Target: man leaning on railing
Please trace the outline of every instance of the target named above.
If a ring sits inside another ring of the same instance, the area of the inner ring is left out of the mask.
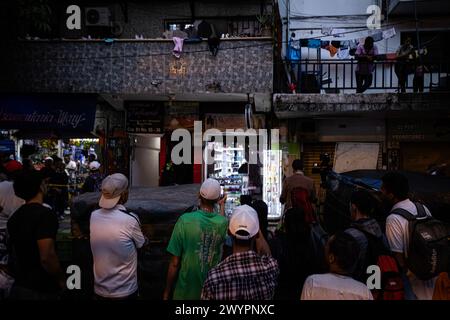
[[[378,55],[378,50],[374,43],[374,39],[370,36],[365,39],[364,45],[359,45],[356,51],[355,56],[358,61],[355,74],[356,78],[357,88],[356,93],[362,93],[368,89],[372,84],[373,77],[372,73],[373,73],[375,67],[373,62],[374,60],[374,56]]]

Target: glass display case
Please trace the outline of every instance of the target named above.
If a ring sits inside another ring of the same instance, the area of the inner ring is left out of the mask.
[[[282,150],[265,150],[263,158],[263,201],[265,201],[268,207],[268,219],[273,220],[280,219],[283,211],[283,207],[280,202],[280,198],[282,185]]]
[[[247,194],[248,178],[248,173],[242,173],[241,166],[246,162],[244,145],[241,145],[235,142],[233,145],[228,146],[220,142],[208,142],[205,148],[204,160],[207,156],[206,152],[213,155],[213,163],[208,163],[204,165],[204,179],[211,178],[217,179],[222,187],[222,191],[227,194],[227,200],[225,204],[225,213],[228,218],[236,206],[240,205],[240,196],[243,194]]]

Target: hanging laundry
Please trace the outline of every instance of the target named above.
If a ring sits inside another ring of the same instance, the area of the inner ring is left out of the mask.
[[[320,48],[321,46],[321,41],[318,39],[308,39],[308,48]]]
[[[350,48],[350,41],[348,40],[344,40],[346,41],[340,41],[340,47],[341,49],[346,48]]]
[[[334,57],[336,54],[338,50],[337,48],[336,48],[331,44],[324,49],[328,50],[330,53],[330,57]]]
[[[338,58],[343,60],[351,58],[350,57],[350,49],[348,48],[343,48],[341,47],[338,52],[337,54]]]
[[[396,34],[395,28],[393,26],[392,28],[385,30],[382,32],[383,39],[388,39],[394,37]]]
[[[219,50],[220,40],[220,39],[217,33],[213,24],[210,25],[211,30],[211,34],[208,38],[208,46],[210,51],[214,57],[216,56]]]
[[[341,42],[339,41],[331,41],[331,45],[332,45],[336,48],[340,48],[341,46]]]
[[[352,40],[350,41],[350,45],[349,49],[350,48],[349,52],[350,56],[354,56],[356,52],[358,44],[356,40]]]
[[[371,35],[374,40],[374,42],[377,42],[383,40],[383,35],[381,31],[376,33],[372,35]]]
[[[219,39],[216,35],[216,37],[212,37],[208,38],[208,45],[209,49],[213,56],[216,56],[219,50],[220,41],[220,37]]]
[[[300,40],[295,40],[291,38],[290,42],[289,40],[288,53],[288,59],[292,61],[299,61],[301,58],[301,53]]]
[[[183,47],[183,43],[184,39],[177,37],[173,37],[173,41],[175,45],[173,50],[173,54],[176,58],[180,58],[181,56],[182,51]]]
[[[187,38],[189,39],[184,39],[184,44],[194,44],[201,43],[202,41],[202,39],[200,38]]]
[[[329,46],[330,42],[331,41],[321,41],[321,48],[324,49],[328,46]]]
[[[332,30],[334,30],[330,27],[323,27],[321,31],[323,35],[328,36],[330,36],[332,34]]]
[[[308,39],[300,39],[300,46],[303,47],[308,47]]]
[[[212,34],[213,31],[210,24],[208,22],[204,21],[203,21],[201,22],[200,22],[197,28],[197,35],[202,38],[209,38]]]

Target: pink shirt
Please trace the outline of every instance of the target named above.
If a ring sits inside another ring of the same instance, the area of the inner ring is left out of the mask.
[[[356,68],[356,72],[363,74],[369,74],[373,72],[375,67],[373,62],[363,61],[358,61],[357,67]],[[373,56],[378,55],[378,51],[377,47],[373,44],[373,48],[367,52],[363,45],[359,45],[356,50],[355,55],[356,57],[360,55],[369,55],[373,57]]]

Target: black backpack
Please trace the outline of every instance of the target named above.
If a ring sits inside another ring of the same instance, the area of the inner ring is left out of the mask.
[[[408,257],[406,262],[409,269],[412,272],[421,280],[428,280],[438,275],[439,273],[447,271],[448,257],[448,234],[447,229],[442,222],[432,217],[427,215],[424,206],[419,203],[415,203],[417,210],[417,217],[406,210],[399,208],[395,209],[390,213],[399,215],[409,221],[409,240]]]
[[[328,269],[325,256],[325,247],[329,238],[328,234],[317,221],[310,224],[310,237],[307,250],[308,254],[309,263],[311,267],[311,273],[327,273]]]
[[[351,227],[357,230],[363,234],[367,240],[367,249],[364,262],[363,263],[364,268],[363,273],[366,272],[367,266],[372,265],[376,265],[380,268],[381,274],[381,288],[371,290],[374,300],[404,300],[405,296],[403,282],[397,263],[390,250],[383,242],[382,238],[379,238],[368,232],[355,223]],[[357,280],[367,284],[367,274],[357,275]]]

